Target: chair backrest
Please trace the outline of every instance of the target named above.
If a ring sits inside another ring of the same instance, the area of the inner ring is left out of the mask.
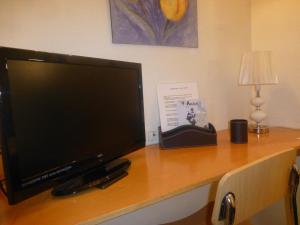
[[[212,223],[215,225],[223,225],[225,221],[220,221],[219,218],[222,201],[227,193],[233,193],[235,200],[235,211],[234,224],[237,224],[245,220],[250,218],[258,212],[285,196],[288,196],[289,190],[289,179],[291,170],[296,158],[296,150],[292,149],[266,157],[252,163],[248,164],[230,172],[223,176],[218,185],[212,218]]]

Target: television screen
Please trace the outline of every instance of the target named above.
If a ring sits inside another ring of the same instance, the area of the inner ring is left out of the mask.
[[[5,48],[0,48],[0,72],[2,113],[2,139],[3,157],[9,203],[14,204],[54,185],[64,178],[74,174],[79,174],[93,167],[98,166],[145,146],[145,139],[141,65],[136,63],[55,54]]]

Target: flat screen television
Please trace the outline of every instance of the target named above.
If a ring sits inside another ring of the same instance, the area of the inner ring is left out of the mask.
[[[15,204],[52,187],[79,185],[85,188],[94,184],[99,184],[106,172],[112,171],[113,180],[125,174],[118,169],[122,168],[128,169],[130,162],[117,159],[144,146],[145,146],[145,136],[142,79],[141,64],[85,57],[48,53],[10,48],[0,48],[1,136],[2,157],[5,177],[5,188],[9,204]],[[55,194],[64,194],[60,189]],[[107,180],[105,184],[109,184],[111,180]],[[71,189],[71,193],[77,192]]]

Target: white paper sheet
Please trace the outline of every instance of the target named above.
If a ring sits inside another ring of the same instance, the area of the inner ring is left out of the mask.
[[[197,83],[195,82],[186,82],[182,83],[178,82],[174,83],[162,83],[158,84],[157,93],[158,91],[158,101],[160,114],[161,128],[163,133],[174,128],[178,127],[177,104],[179,101],[183,101],[195,99],[199,99]]]

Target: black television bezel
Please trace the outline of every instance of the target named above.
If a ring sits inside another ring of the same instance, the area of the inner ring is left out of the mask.
[[[1,93],[0,102],[1,141],[2,155],[2,159],[5,178],[5,184],[7,193],[8,203],[12,205],[20,202],[52,187],[57,184],[57,179],[49,180],[26,189],[21,190],[17,188],[18,180],[18,163],[17,154],[13,147],[13,139],[15,138],[13,125],[11,116],[12,112],[10,102],[9,87],[7,61],[8,60],[39,61],[54,63],[78,65],[109,67],[123,68],[128,69],[135,69],[138,73],[138,81],[140,88],[139,96],[141,113],[141,122],[140,127],[144,132],[144,137],[129,150],[122,152],[114,157],[101,163],[102,164],[123,156],[145,146],[146,140],[145,133],[144,114],[144,110],[142,76],[142,68],[140,63],[127,62],[114,60],[103,59],[88,57],[69,55],[28,50],[4,47],[0,47],[0,89]],[[97,160],[96,155],[94,160]]]

